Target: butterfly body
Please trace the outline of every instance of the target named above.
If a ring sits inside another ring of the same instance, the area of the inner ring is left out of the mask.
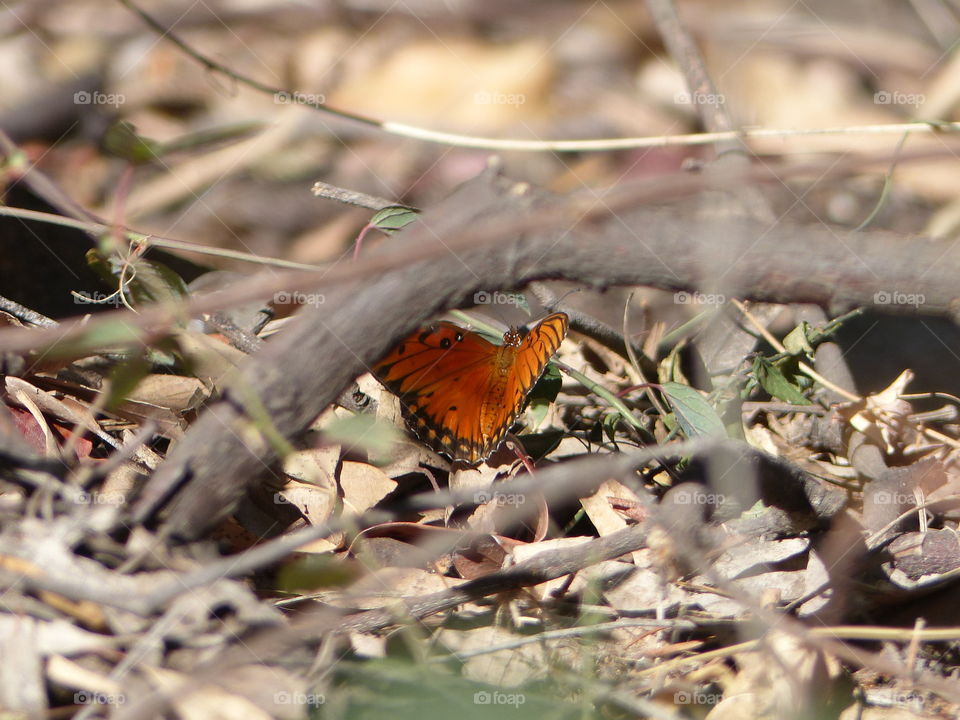
[[[526,398],[566,334],[568,322],[566,314],[554,313],[532,328],[511,329],[503,335],[503,345],[494,344],[478,334],[448,322],[442,322],[417,330],[374,367],[374,375],[392,392],[400,398],[402,411],[409,426],[427,444],[453,458],[473,464],[484,460],[497,449],[523,407]]]

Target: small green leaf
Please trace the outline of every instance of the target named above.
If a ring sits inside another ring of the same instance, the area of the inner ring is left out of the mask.
[[[340,417],[336,418],[323,428],[323,434],[329,440],[360,449],[364,449],[376,455],[385,455],[399,438],[399,433],[397,428],[368,414],[358,414],[347,417]]]
[[[614,412],[607,412],[602,415],[600,423],[608,438],[612,443],[616,444],[617,440],[616,431],[621,419],[619,414]]]
[[[400,205],[386,207],[376,212],[369,222],[370,225],[388,233],[394,232],[402,228],[418,219],[418,211],[412,208]]]
[[[292,560],[282,566],[277,574],[277,589],[293,593],[303,592],[320,588],[341,586],[346,585],[356,579],[357,572],[347,568],[349,567],[329,556],[308,553]]]
[[[781,369],[764,358],[759,356],[754,359],[753,374],[759,384],[772,396],[785,402],[797,405],[810,405],[811,403],[802,393],[799,387],[788,379]]]
[[[668,399],[673,407],[675,417],[683,432],[688,438],[701,437],[727,437],[725,425],[716,411],[707,401],[700,392],[690,386],[672,382],[666,382],[659,386]]]
[[[160,158],[160,144],[153,140],[138,135],[133,124],[122,120],[114,123],[108,128],[102,139],[102,147],[107,154],[122,158],[134,164],[144,164]]]
[[[792,355],[798,355],[802,354],[813,355],[813,349],[808,338],[812,330],[806,321],[802,321],[784,338],[783,343],[786,350]]]
[[[189,296],[189,290],[180,276],[167,266],[160,262],[139,258],[134,261],[135,276],[129,285],[137,302],[173,302],[185,299]]]
[[[550,406],[556,399],[562,384],[560,372],[553,364],[548,364],[546,370],[543,375],[534,387],[528,397],[528,415],[531,419],[531,428],[538,428],[547,415]]]
[[[134,304],[153,302],[173,302],[187,298],[189,294],[188,288],[180,276],[167,266],[162,263],[140,257],[132,260],[128,263],[124,272],[124,263],[119,256],[92,248],[85,255],[88,266],[110,286],[119,287],[120,281],[124,282],[124,292],[127,299],[132,299]]]
[[[267,128],[267,123],[260,121],[244,121],[200,130],[183,135],[159,145],[158,154],[166,155],[173,152],[206,149],[211,146],[218,145],[243,139]]]

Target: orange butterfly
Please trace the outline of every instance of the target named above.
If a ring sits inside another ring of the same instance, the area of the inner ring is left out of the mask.
[[[449,322],[440,322],[417,330],[374,367],[373,373],[384,386],[399,397],[405,419],[417,436],[432,448],[453,458],[475,464],[487,458],[497,449],[523,407],[526,398],[567,333],[568,316],[555,312],[531,328],[511,328],[503,335],[503,345],[496,345],[480,335]]]

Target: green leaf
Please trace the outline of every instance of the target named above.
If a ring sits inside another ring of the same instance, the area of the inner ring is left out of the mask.
[[[187,298],[189,294],[188,288],[180,276],[167,266],[159,262],[139,258],[134,262],[135,276],[129,285],[135,299],[139,302],[176,302]]]
[[[172,140],[162,143],[157,150],[159,154],[166,155],[173,152],[199,150],[204,150],[211,146],[241,140],[267,128],[267,123],[260,121],[243,121],[204,129],[182,135]]]
[[[620,414],[613,412],[605,412],[602,416],[598,424],[602,427],[608,438],[612,443],[616,444],[617,440],[617,427],[621,420]]]
[[[659,386],[673,407],[675,418],[681,429],[688,438],[701,437],[727,437],[725,425],[716,411],[707,401],[700,392],[690,386],[672,382],[666,382]]]
[[[85,255],[88,266],[109,285],[116,287],[123,281],[125,297],[133,300],[134,304],[152,302],[156,303],[180,301],[188,297],[189,293],[187,286],[177,273],[162,263],[140,257],[131,260],[124,273],[124,263],[118,255],[91,248]],[[114,304],[120,304],[118,299]]]
[[[356,448],[363,449],[376,455],[386,454],[394,443],[398,441],[399,435],[398,429],[392,424],[379,420],[368,414],[359,414],[351,416],[336,418],[323,428],[323,434],[327,439]]]
[[[282,566],[277,574],[276,586],[278,590],[294,593],[309,591],[320,588],[341,586],[346,585],[356,579],[357,572],[350,570],[348,566],[333,558],[325,555],[307,553],[292,560]]]
[[[400,205],[386,207],[376,212],[369,222],[370,225],[388,233],[394,232],[417,220],[419,215],[418,211],[412,208]]]
[[[813,355],[813,348],[810,343],[809,338],[811,331],[809,324],[805,321],[801,321],[784,339],[783,344],[786,350],[792,355],[798,355],[802,354]]]
[[[118,364],[110,373],[108,386],[108,398],[105,406],[105,410],[113,410],[125,400],[139,383],[151,371],[151,365],[145,354],[136,354]]]
[[[107,154],[122,158],[134,164],[145,164],[160,157],[160,144],[153,140],[138,135],[133,125],[127,121],[120,120],[114,123],[108,128],[102,139],[102,147]]]
[[[145,332],[123,320],[114,320],[109,322],[96,324],[89,328],[85,329],[82,335],[65,341],[58,341],[48,348],[39,350],[41,357],[65,358],[76,357],[82,357],[93,352],[101,352],[136,345],[142,345]]]
[[[562,385],[562,380],[559,370],[551,363],[547,367],[543,375],[534,387],[528,397],[528,412],[532,417],[531,428],[537,428],[543,422],[551,404],[556,400]]]
[[[802,393],[799,387],[788,379],[781,369],[765,358],[759,356],[754,359],[753,374],[757,381],[771,396],[788,403],[799,405],[810,405],[811,403]]]

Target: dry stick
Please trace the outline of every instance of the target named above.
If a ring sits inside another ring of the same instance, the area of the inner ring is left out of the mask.
[[[643,276],[647,284],[672,286],[680,276],[695,285],[703,265],[690,249],[718,236],[718,229],[712,219],[680,216],[668,209],[636,209],[609,223],[577,225],[563,233],[537,231],[536,223],[550,222],[552,213],[564,214],[569,201],[537,196],[532,190],[518,197],[511,182],[489,176],[466,187],[397,235],[388,246],[346,269],[340,278],[359,268],[364,278],[363,292],[354,287],[327,293],[325,305],[310,310],[247,364],[238,382],[260,392],[281,434],[295,434],[313,420],[347,383],[390,348],[394,341],[429,315],[464,302],[482,286],[514,287],[545,277],[628,284]],[[906,247],[893,235],[852,236],[840,245],[829,230],[803,227],[801,239],[787,226],[770,227],[744,218],[731,218],[723,227],[724,249],[738,259],[727,268],[730,286],[747,295],[779,294],[794,285],[807,296],[790,299],[833,304],[851,303],[848,292],[871,298],[880,287],[917,286],[922,281],[931,287],[926,308],[949,305],[956,297],[955,269],[960,263],[960,248]],[[246,427],[241,410],[228,399],[212,405],[165,461],[148,486],[136,519],[147,518],[183,478],[192,478],[169,517],[187,537],[196,534],[230,508],[253,477],[263,466],[258,451],[234,434]],[[528,223],[531,230],[494,254],[487,246],[470,246],[480,232],[503,233]],[[663,249],[663,256],[650,253],[648,244],[637,244],[628,228],[632,225],[650,234],[649,242]],[[369,268],[399,255],[408,260],[402,267],[376,275]],[[897,262],[879,261],[893,246],[901,255]],[[409,257],[432,259],[410,264]]]
[[[512,650],[534,643],[542,643],[549,640],[573,638],[631,627],[694,631],[700,626],[696,623],[685,619],[637,619],[624,618],[609,622],[545,631],[495,645],[467,650],[454,651],[451,657],[437,656],[431,657],[428,662],[440,664],[454,660],[461,661],[506,650]]]
[[[245,252],[206,246],[190,242],[143,234],[126,228],[118,228],[124,231],[126,237],[129,241],[154,247],[177,250],[265,265],[302,270],[320,270],[323,266],[302,263],[276,258],[255,255]],[[6,216],[39,221],[81,230],[95,237],[99,236],[111,230],[111,226],[98,222],[74,219],[43,212],[0,205],[0,216]]]
[[[58,328],[40,331],[0,327],[0,349],[21,352],[69,342],[122,321],[130,328],[148,328],[168,325],[173,316],[217,311],[270,296],[282,290],[308,291],[364,279],[449,252],[464,252],[484,243],[493,249],[523,233],[585,224],[613,213],[649,203],[664,202],[705,190],[750,182],[776,182],[813,173],[823,177],[840,177],[871,163],[889,159],[885,156],[878,158],[861,158],[829,165],[821,163],[785,168],[775,174],[769,166],[709,174],[679,173],[649,181],[627,183],[602,193],[603,205],[588,199],[564,198],[522,219],[496,220],[469,226],[440,244],[430,242],[414,248],[391,247],[352,264],[312,271],[292,272],[253,280],[212,296],[192,298],[177,314],[164,307],[142,309],[139,317],[121,310],[102,313],[86,321],[62,322]],[[761,283],[757,289],[743,288],[740,296],[776,302],[809,302],[829,305],[836,296],[848,296],[850,304],[869,304],[878,288],[896,286],[900,277],[886,277],[886,285],[863,289],[864,283],[837,276],[828,289],[812,279],[824,270],[816,257],[836,250],[836,236],[826,229],[801,226],[784,234],[784,225],[766,235],[776,237],[784,247],[771,250],[766,263],[771,273],[784,271],[785,256],[791,244],[797,244],[796,257],[790,257],[792,282]],[[636,247],[636,239],[623,232],[627,254],[637,254],[636,260],[626,256],[625,263],[635,262],[632,280],[603,282],[571,269],[570,280],[586,279],[599,284],[651,284],[675,290],[697,288],[696,275],[677,276],[668,284],[648,256]],[[913,256],[904,257],[900,246],[875,242],[894,236],[890,232],[872,231],[857,234],[864,253],[894,273],[910,266]],[[912,279],[913,286],[923,287],[929,300],[925,309],[931,312],[953,311],[954,295],[947,293],[948,283],[938,284],[925,277]],[[696,233],[706,247],[717,234],[702,227],[704,223],[679,214],[670,221],[678,231],[665,234],[682,237]],[[654,256],[671,257],[677,252],[656,228],[650,228],[650,237],[644,240]],[[942,151],[913,153],[909,159],[942,158]],[[900,312],[917,312],[911,305],[887,306]],[[806,234],[803,242],[791,236],[793,232]],[[140,343],[143,336],[125,342]],[[403,232],[415,232],[412,225]],[[645,227],[642,218],[637,227]]]
[[[396,623],[399,616],[417,620],[471,601],[499,593],[535,585],[573,573],[605,560],[611,560],[644,547],[646,543],[647,528],[643,526],[632,526],[575,547],[544,552],[500,571],[472,580],[450,589],[402,601],[397,608],[379,609],[367,611],[333,621],[325,617],[318,622],[307,614],[302,621],[294,623],[291,632],[292,637],[319,637],[331,632],[372,632]]]
[[[543,469],[535,475],[529,475],[510,481],[510,491],[517,494],[539,494],[551,501],[565,501],[592,492],[606,477],[624,475],[650,461],[711,451],[726,446],[740,447],[740,444],[708,439],[697,439],[615,456],[590,456]],[[279,561],[303,545],[341,530],[371,526],[389,519],[382,512],[372,511],[358,517],[344,518],[299,529],[228,558],[208,564],[196,570],[178,576],[168,584],[153,591],[141,601],[147,608],[156,609],[183,593],[222,578],[243,576]],[[432,491],[415,495],[402,503],[397,512],[413,512],[472,502],[478,492],[494,493],[502,490],[502,484],[492,484],[488,487]],[[507,524],[522,516],[524,511],[518,506],[505,513],[503,520]]]
[[[0,311],[6,312],[19,320],[23,321],[38,327],[53,328],[59,326],[56,321],[21,305],[4,297],[0,297]]]
[[[732,121],[725,109],[721,97],[708,73],[696,43],[681,23],[672,0],[646,0],[646,5],[672,59],[677,63],[684,75],[691,96],[690,100],[694,108],[708,130],[715,133],[723,133],[735,129]],[[733,151],[743,151],[743,145],[736,139],[726,139],[715,142],[720,154]]]
[[[695,40],[679,19],[674,0],[645,0],[652,18],[671,56],[683,72],[691,96],[690,101],[704,125],[710,131],[727,132],[735,127],[723,97],[717,91]],[[756,346],[756,338],[721,315],[708,325],[698,343],[709,373],[738,364]],[[759,221],[775,225],[778,219],[767,200],[757,187],[750,185],[734,185],[726,192],[728,212],[736,214],[745,212]],[[723,167],[745,167],[750,165],[750,152],[742,139],[728,139],[716,142],[718,158],[706,172],[714,172]],[[768,322],[779,310],[775,307],[763,307],[757,311]],[[707,255],[705,265],[709,268],[711,255]],[[722,241],[718,239],[718,250],[722,248]],[[712,277],[723,277],[721,272]],[[706,276],[708,282],[714,278]]]
[[[318,180],[311,189],[315,196],[338,201],[345,204],[372,210],[381,210],[387,207],[398,205],[398,203],[386,199],[339,187]]]

